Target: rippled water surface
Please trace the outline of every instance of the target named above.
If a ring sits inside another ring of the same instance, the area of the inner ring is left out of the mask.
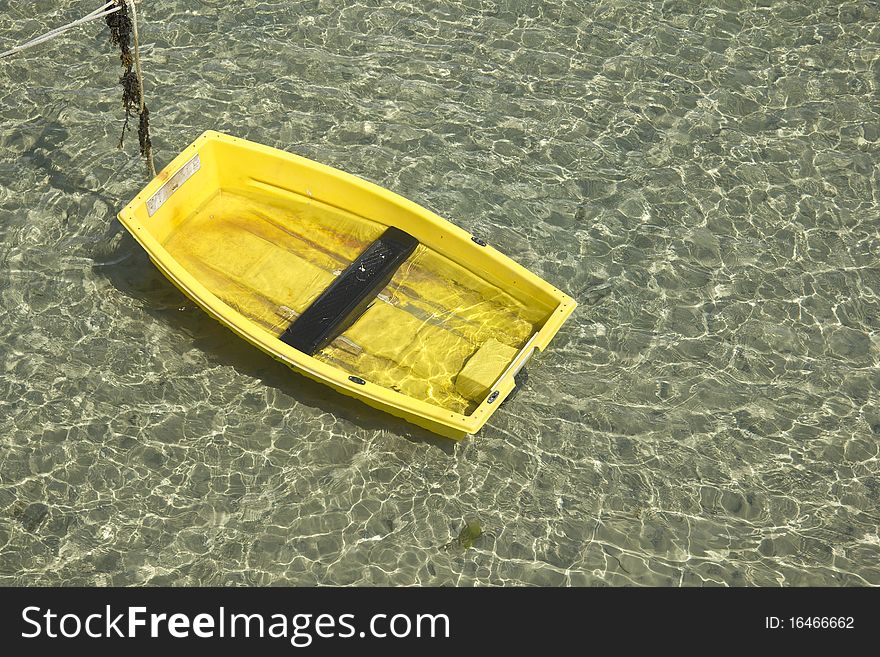
[[[880,407],[880,109],[880,4],[871,0],[616,0],[286,1],[152,0],[142,8],[143,53],[157,162],[164,164],[205,129],[216,129],[305,155],[396,190],[477,234],[580,301],[579,309],[531,370],[529,386],[499,410],[480,434],[458,444],[439,439],[294,375],[208,318],[161,276],[113,216],[147,182],[134,137],[116,151],[121,119],[118,58],[96,22],[0,64],[0,584],[199,584],[880,585]],[[0,50],[82,15],[100,3],[83,0],[0,1]],[[471,518],[486,532],[468,549],[447,545]]]

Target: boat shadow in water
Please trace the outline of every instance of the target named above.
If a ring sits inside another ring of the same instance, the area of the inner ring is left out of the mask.
[[[94,272],[107,279],[123,294],[139,301],[146,312],[190,336],[192,345],[210,355],[211,359],[223,365],[230,366],[240,374],[259,380],[265,385],[286,394],[301,404],[329,412],[366,430],[390,430],[412,442],[429,444],[442,450],[450,456],[454,453],[454,442],[349,398],[292,370],[235,335],[200,309],[159,272],[147,255],[114,218],[108,230],[107,248],[95,258]]]

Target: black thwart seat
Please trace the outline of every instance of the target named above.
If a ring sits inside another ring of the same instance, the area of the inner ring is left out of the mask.
[[[311,356],[325,347],[351,326],[370,305],[406,259],[413,253],[419,243],[414,237],[399,229],[390,227],[335,279],[333,283],[292,323],[280,337],[282,341]]]

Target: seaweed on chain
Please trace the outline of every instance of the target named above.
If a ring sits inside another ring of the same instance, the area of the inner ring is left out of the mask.
[[[149,109],[144,105],[144,109],[140,116],[138,132],[140,151],[142,156],[149,158],[152,147],[149,131]]]
[[[137,74],[133,71],[135,62],[132,50],[133,23],[126,0],[116,0],[120,10],[106,17],[105,21],[110,29],[110,42],[120,49],[120,60],[124,71],[119,81],[123,89],[123,98],[124,120],[119,142],[118,149],[123,149],[125,135],[129,128],[130,119],[139,115],[138,135],[141,155],[147,155],[152,146],[149,134],[149,125],[148,110],[144,104],[141,112],[142,101],[139,82]]]

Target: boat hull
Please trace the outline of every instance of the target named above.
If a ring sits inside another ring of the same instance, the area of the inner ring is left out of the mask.
[[[543,351],[577,305],[571,298],[462,229],[398,195],[349,174],[286,152],[209,130],[192,143],[119,213],[119,219],[166,277],[202,309],[245,340],[300,373],[350,397],[448,438],[460,439],[479,430],[515,386],[514,378],[535,351]],[[377,301],[358,305],[358,311],[312,354],[294,348],[282,339],[324,291],[358,271],[350,271],[358,259],[387,230],[406,231],[419,245],[375,296]]]

